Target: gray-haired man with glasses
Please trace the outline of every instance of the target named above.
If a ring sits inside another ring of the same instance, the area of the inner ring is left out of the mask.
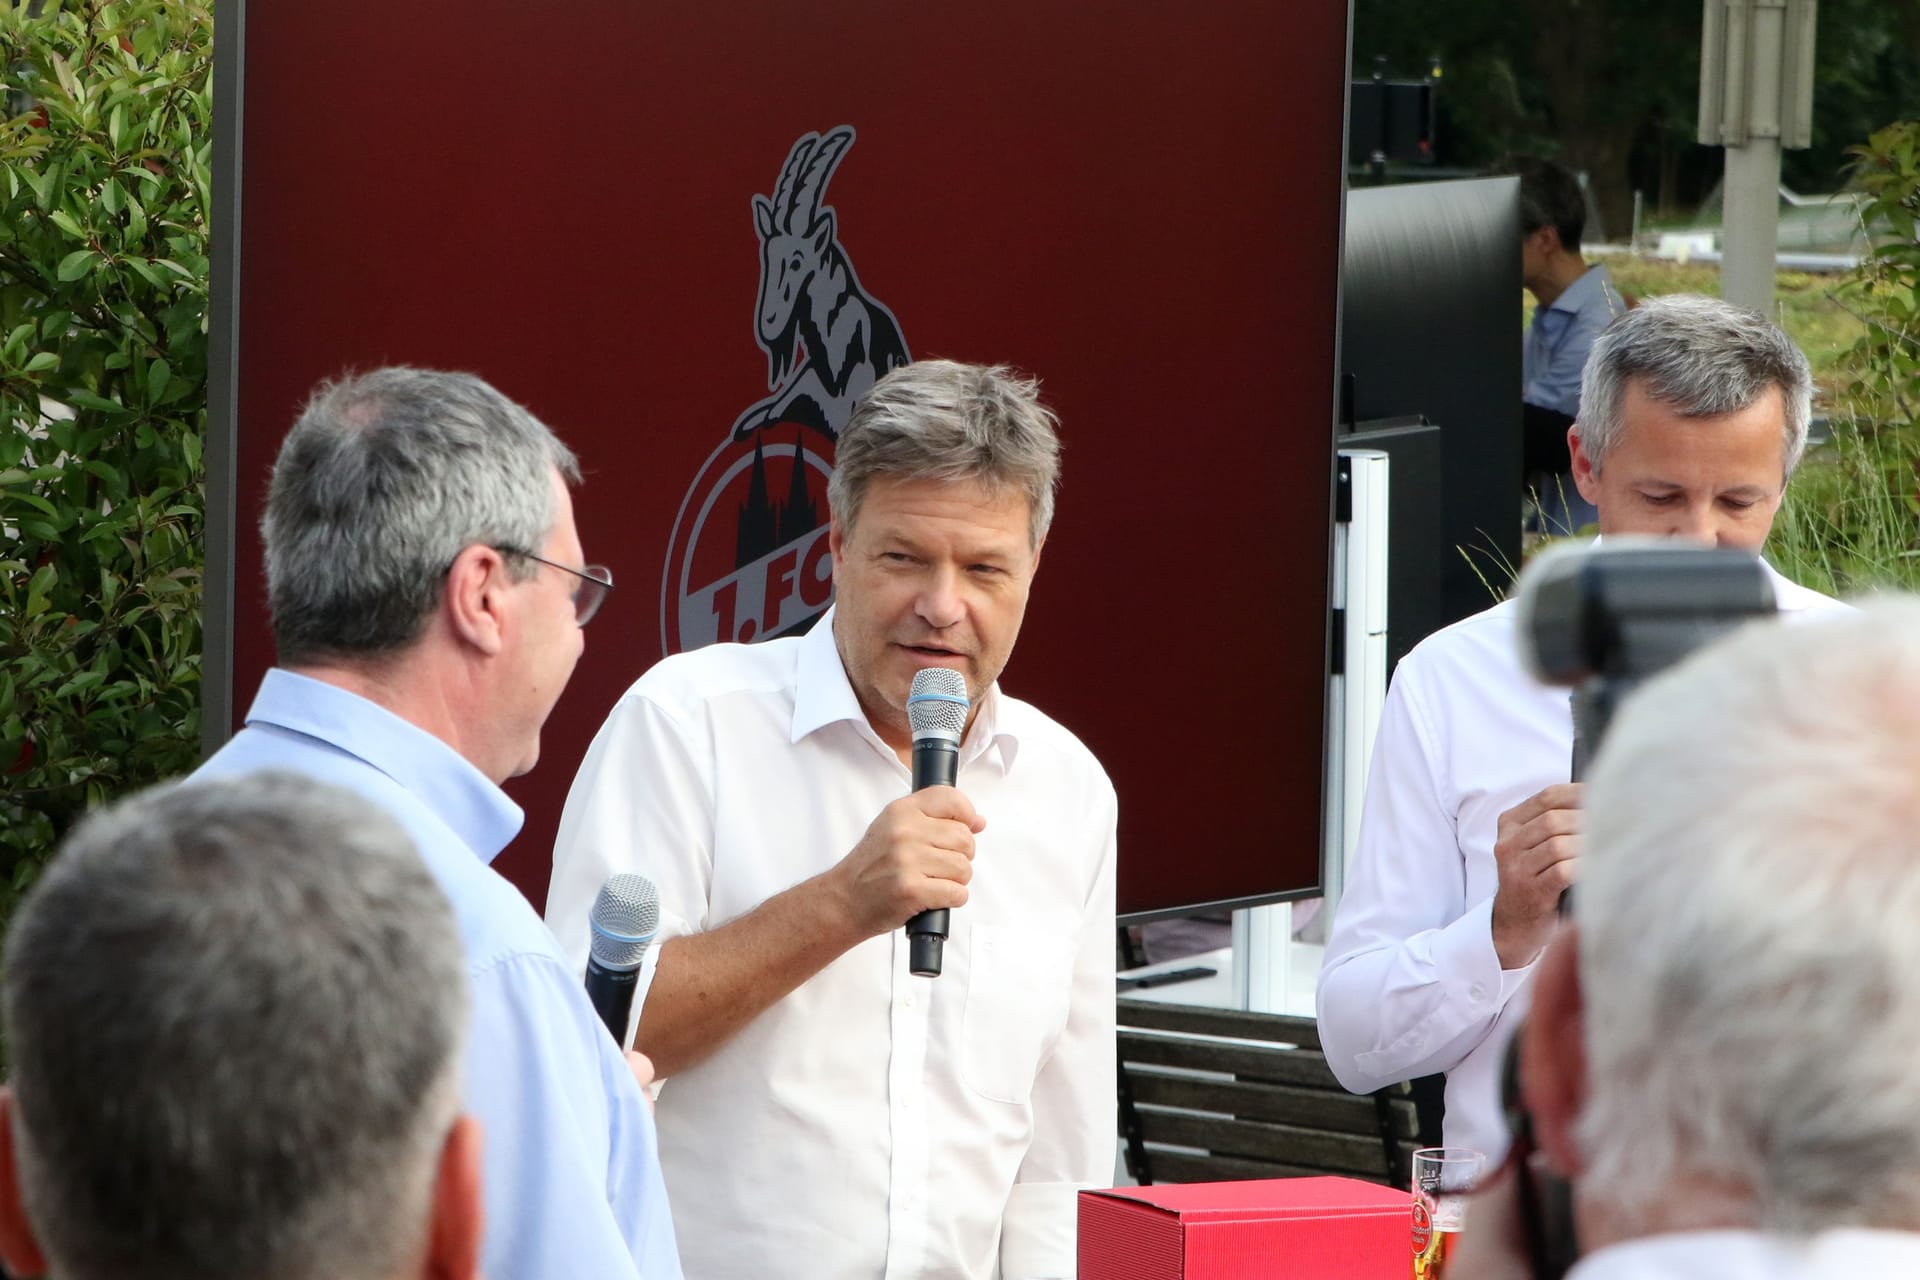
[[[456,909],[474,999],[465,1102],[485,1132],[486,1231],[481,1270],[494,1277],[679,1277],[680,1267],[658,1162],[652,1116],[636,1078],[651,1067],[623,1061],[546,927],[518,891],[487,865],[518,831],[524,815],[497,785],[535,766],[541,728],[583,651],[583,629],[613,585],[607,569],[585,565],[568,489],[580,473],[571,451],[525,410],[474,376],[393,367],[321,386],[287,436],[275,466],[262,525],[270,606],[280,665],[266,675],[242,731],[201,770],[203,776],[289,768],[350,787],[403,822]]]

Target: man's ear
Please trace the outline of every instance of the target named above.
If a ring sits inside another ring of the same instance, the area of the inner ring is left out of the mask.
[[[1047,535],[1043,533],[1033,548],[1033,562],[1031,572],[1037,574],[1041,559],[1041,555],[1045,545]]]
[[[1578,965],[1578,927],[1570,922],[1563,925],[1541,959],[1534,978],[1534,998],[1523,1032],[1520,1066],[1523,1097],[1533,1121],[1536,1142],[1555,1172],[1568,1179],[1581,1173],[1584,1164],[1572,1132],[1587,1099],[1587,1071],[1583,1024],[1583,1001]]]
[[[845,531],[838,515],[830,515],[828,540],[830,555],[833,567],[834,580],[837,587],[844,562]]]
[[[453,637],[490,655],[500,652],[505,642],[505,629],[502,611],[505,591],[513,582],[504,557],[491,547],[476,544],[466,547],[455,560],[444,581],[440,613]]]
[[[25,1212],[15,1141],[16,1105],[11,1087],[0,1087],[0,1261],[12,1277],[42,1276],[48,1272],[48,1264]]]
[[[443,1145],[432,1198],[429,1246],[426,1273],[427,1280],[474,1280],[479,1274],[479,1263],[484,1226],[482,1140],[479,1122],[471,1115],[463,1114],[456,1120]]]
[[[1577,420],[1567,431],[1567,441],[1571,458],[1571,470],[1576,487],[1583,498],[1589,503],[1597,507],[1599,503],[1599,485],[1597,468],[1585,449],[1580,430],[1580,425]]]

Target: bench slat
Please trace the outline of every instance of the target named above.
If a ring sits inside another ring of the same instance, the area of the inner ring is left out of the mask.
[[[1227,1157],[1198,1156],[1150,1149],[1147,1154],[1152,1175],[1156,1183],[1179,1183],[1250,1180],[1310,1176],[1325,1176],[1326,1171],[1295,1166]],[[1392,1185],[1389,1178],[1371,1174],[1350,1175],[1382,1185]]]
[[[1377,1145],[1379,1118],[1375,1100],[1368,1096],[1194,1078],[1141,1068],[1130,1072],[1128,1079],[1134,1102],[1223,1114],[1236,1117],[1374,1137]],[[1393,1135],[1410,1140],[1417,1137],[1417,1119],[1411,1101],[1399,1100],[1389,1105]]]
[[[1316,1022],[1312,1018],[1231,1010],[1122,998],[1117,1002],[1118,1024],[1122,1027],[1133,1027],[1178,1032],[1191,1035],[1207,1035],[1288,1043],[1313,1051],[1321,1048]]]
[[[1198,1040],[1122,1030],[1117,1037],[1121,1064],[1137,1063],[1202,1070],[1295,1086],[1344,1092],[1319,1052],[1257,1045]]]
[[[1244,1120],[1212,1117],[1142,1106],[1136,1109],[1145,1142],[1196,1148],[1218,1155],[1260,1159],[1328,1172],[1366,1174],[1385,1177],[1389,1172],[1383,1147],[1377,1137],[1369,1138]]]

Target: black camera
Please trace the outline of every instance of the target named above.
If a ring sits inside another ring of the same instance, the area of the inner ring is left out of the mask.
[[[1667,668],[1698,647],[1745,622],[1778,612],[1775,591],[1764,568],[1753,553],[1642,538],[1617,537],[1590,544],[1563,544],[1542,550],[1528,565],[1517,584],[1520,640],[1528,666],[1542,683],[1575,687],[1573,780],[1581,779],[1618,706],[1641,682]]]
[[[1751,553],[1636,538],[1609,538],[1604,543],[1566,544],[1539,552],[1520,577],[1518,639],[1528,666],[1542,683],[1573,687],[1572,708],[1575,732],[1571,778],[1581,780],[1620,704],[1643,682],[1704,644],[1746,622],[1778,612],[1774,588],[1759,560]],[[1514,1140],[1516,1193],[1534,1280],[1560,1280],[1578,1257],[1569,1184],[1534,1165],[1532,1122],[1519,1085],[1518,1032],[1508,1046],[1502,1084],[1504,1105]],[[1571,907],[1571,889],[1560,900],[1563,914]]]

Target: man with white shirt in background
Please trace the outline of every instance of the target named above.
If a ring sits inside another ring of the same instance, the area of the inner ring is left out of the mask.
[[[1466,1233],[1449,1267],[1476,1280],[1533,1280],[1520,1188],[1541,1163],[1571,1184],[1571,1221],[1582,1253],[1567,1280],[1875,1280],[1920,1274],[1920,932],[1912,927],[1920,906],[1920,601],[1904,596],[1800,627],[1758,623],[1665,673],[1628,698],[1601,745],[1589,785],[1589,848],[1574,914],[1541,961],[1520,1054],[1522,1089],[1537,1155],[1522,1166],[1521,1151],[1468,1209]]]
[[[1569,781],[1573,734],[1568,691],[1537,684],[1520,661],[1511,599],[1433,634],[1400,661],[1383,709],[1354,858],[1324,957],[1318,992],[1319,1027],[1329,1066],[1356,1093],[1435,1073],[1446,1073],[1445,1141],[1481,1150],[1496,1164],[1508,1145],[1499,1097],[1500,1066],[1508,1038],[1526,1011],[1536,961],[1554,931],[1559,896],[1576,878],[1580,846],[1580,786]],[[1676,296],[1649,300],[1612,323],[1595,343],[1585,372],[1581,418],[1568,433],[1574,479],[1598,511],[1602,534],[1656,534],[1760,552],[1805,443],[1813,387],[1805,358],[1782,331],[1759,315],[1711,298]],[[1769,571],[1782,611],[1829,607],[1834,603]]]
[[[835,605],[806,636],[711,646],[659,662],[617,702],[575,778],[558,835],[547,921],[584,964],[590,906],[609,874],[639,871],[659,886],[662,939],[639,976],[635,1043],[657,1064],[660,1147],[686,1273],[695,1280],[742,1276],[1023,1278],[1073,1275],[1077,1189],[1111,1182],[1115,1148],[1115,792],[1097,761],[1071,733],[996,683],[1014,647],[1052,513],[1059,444],[1035,384],[1001,369],[923,360],[878,381],[840,434],[829,494]],[[933,666],[962,672],[971,704],[954,787],[911,792],[908,692],[916,671]],[[918,911],[953,909],[942,975],[913,977],[903,924]]]

